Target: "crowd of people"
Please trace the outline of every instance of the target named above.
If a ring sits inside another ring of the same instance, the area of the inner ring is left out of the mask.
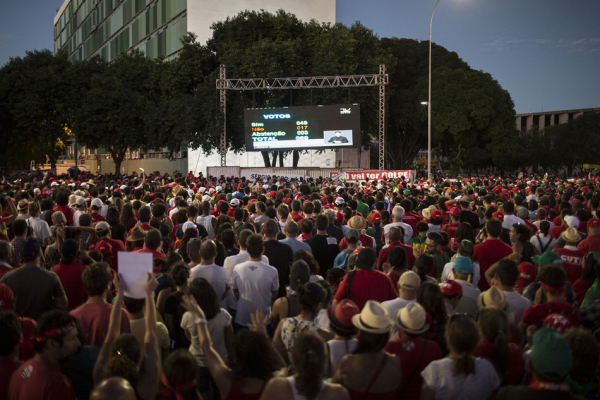
[[[329,179],[272,179],[248,182],[245,178],[156,174],[115,177],[83,174],[74,177],[34,174],[0,182],[0,399],[20,400],[249,399],[600,399],[600,323],[600,178],[571,179],[548,177],[511,178],[487,177],[425,180],[336,181]],[[129,292],[118,263],[122,252],[150,253],[154,262],[139,296]]]

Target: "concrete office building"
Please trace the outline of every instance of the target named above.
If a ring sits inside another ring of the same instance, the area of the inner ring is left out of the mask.
[[[541,130],[549,126],[567,123],[573,119],[588,113],[596,112],[600,112],[600,108],[590,108],[586,109],[577,109],[557,111],[537,112],[533,113],[515,114],[516,129],[519,131],[527,131],[533,128],[534,126]]]
[[[295,15],[302,21],[316,20],[320,22],[335,23],[336,0],[65,0],[54,19],[54,36],[55,50],[64,49],[72,62],[99,55],[106,60],[111,61],[127,50],[139,49],[151,58],[162,57],[169,59],[175,58],[182,47],[180,40],[188,31],[196,34],[198,42],[204,43],[212,36],[211,25],[246,10],[263,10],[273,13],[281,9]],[[143,160],[136,160],[140,152],[132,152],[122,166],[129,172],[143,165],[148,170],[172,171],[176,169],[206,172],[206,167],[220,165],[220,157],[215,153],[207,157],[198,150],[178,153],[179,161],[168,161],[168,153],[152,153],[143,155]],[[329,150],[321,154],[302,155],[301,166],[331,167],[340,164],[355,168],[359,166],[359,149],[348,149],[337,152]],[[86,163],[94,171],[100,167],[101,172],[110,172],[110,158],[100,150],[82,149]],[[244,153],[239,156],[231,152],[227,156],[227,164],[245,167],[264,166],[259,152]],[[285,162],[285,167],[291,167],[291,155]],[[367,159],[365,167],[369,166]]]

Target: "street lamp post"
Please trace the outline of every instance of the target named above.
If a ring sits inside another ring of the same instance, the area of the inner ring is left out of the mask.
[[[431,98],[432,76],[432,26],[433,16],[436,8],[440,0],[437,0],[432,12],[430,21],[429,44],[429,82],[428,107],[428,167],[428,178],[431,178],[432,175],[431,170],[431,119]]]

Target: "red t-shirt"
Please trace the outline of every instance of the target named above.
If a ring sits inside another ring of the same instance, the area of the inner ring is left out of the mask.
[[[66,206],[55,205],[53,209],[53,211],[61,211],[64,215],[65,216],[67,221],[67,225],[72,226],[73,222],[74,210]]]
[[[294,221],[294,222],[298,223],[305,217],[301,214],[303,213],[299,213],[291,212],[290,215]]]
[[[566,224],[564,225],[559,225],[554,227],[550,229],[548,234],[552,237],[556,239],[558,239],[562,233],[563,232],[568,228]]]
[[[361,246],[374,248],[375,246],[374,238],[370,236],[362,234],[361,235],[360,233],[359,238],[358,246]],[[341,251],[345,250],[348,247],[346,238],[344,237],[340,242],[339,246]]]
[[[521,383],[524,372],[524,362],[522,352],[517,344],[513,343],[509,343],[509,352],[510,350],[509,361],[507,371],[498,371],[497,366],[493,358],[494,344],[486,341],[481,340],[472,353],[473,356],[486,359],[494,365],[500,377],[505,376],[502,383],[507,385],[514,386],[518,385]]]
[[[581,276],[582,270],[582,266],[583,258],[585,254],[579,250],[575,250],[564,248],[552,250],[557,253],[561,256],[562,261],[562,265],[565,270],[567,274],[567,280],[572,284],[576,282]]]
[[[34,338],[34,333],[37,323],[33,320],[29,318],[23,317],[19,317],[19,319],[21,326],[23,338],[23,341],[20,345],[19,355],[19,359],[23,361],[27,361],[32,358],[35,354],[34,346],[33,342]]]
[[[478,261],[480,265],[480,270],[481,276],[495,263],[504,258],[512,254],[512,248],[500,240],[498,239],[489,239],[475,246],[472,262]],[[489,289],[490,287],[486,279],[480,279],[478,285],[479,288],[482,292]]]
[[[573,285],[573,291],[577,299],[578,304],[582,304],[583,301],[587,292],[592,285],[594,281],[592,280],[585,280],[581,279],[576,281]]]
[[[392,248],[398,246],[403,247],[406,253],[407,263],[407,267],[410,271],[415,263],[415,259],[412,246],[404,245],[400,242],[394,242],[387,247],[382,249],[379,254],[377,262],[377,266],[379,270],[383,270],[383,264],[387,261]]]
[[[368,300],[374,300],[381,302],[397,298],[397,294],[389,277],[381,271],[373,270],[363,270],[357,269],[349,289],[350,292],[348,297],[358,306],[358,309],[362,309]],[[346,273],[336,293],[334,298],[339,301],[346,298],[346,282],[348,275]]]
[[[137,249],[132,252],[137,253],[151,253],[153,259],[155,258],[164,259],[166,255],[158,251],[145,248],[140,248],[142,249]],[[154,272],[152,273],[158,274],[160,270],[156,269],[152,271]]]
[[[454,238],[458,229],[460,225],[460,223],[451,223],[453,224],[448,224],[443,226],[441,230],[447,232],[449,237],[452,238]]]
[[[86,302],[88,297],[82,280],[82,274],[86,267],[80,264],[76,260],[70,264],[66,265],[62,264],[58,264],[52,269],[58,276],[62,284],[68,300],[68,312],[78,307],[82,304]]]
[[[546,316],[553,314],[558,314],[562,315],[570,321],[573,326],[578,326],[580,317],[578,308],[576,306],[566,303],[547,302],[549,303],[536,305],[532,305],[527,308],[524,313],[521,321],[528,326],[532,325],[536,325],[537,328],[541,327]]]
[[[297,239],[300,241],[304,242],[312,236],[310,233],[301,233],[303,234],[299,235]]]
[[[0,265],[0,278],[7,273],[13,270],[14,268],[9,267],[4,265]]]
[[[0,358],[0,399],[7,399],[9,386],[12,375],[23,363],[21,360],[17,360],[3,357],[4,358]]]
[[[589,251],[596,252],[600,252],[600,235],[591,235],[579,243],[578,248],[578,250],[582,251],[584,253],[591,252]]]
[[[51,366],[44,364],[32,359],[19,367],[13,374],[11,378],[8,399],[13,400],[76,400],[75,392],[71,383],[67,377],[61,374],[59,370]]]
[[[101,222],[105,221],[105,219],[100,213],[92,212],[94,213],[90,213],[91,218],[92,216],[93,223]]]
[[[95,345],[101,348],[104,343],[108,330],[112,305],[105,303],[95,303],[91,304],[84,304],[69,313],[78,319],[83,331],[87,333],[85,341],[82,345]],[[131,333],[129,315],[125,309],[122,313],[120,333]]]
[[[442,358],[442,353],[437,343],[417,337],[407,337],[409,336],[389,341],[385,350],[388,353],[396,355],[400,360],[402,367],[401,389],[398,398],[410,400],[418,400],[420,396],[423,378],[420,373],[432,362]]]
[[[418,233],[416,229],[416,225],[423,219],[420,216],[412,213],[407,213],[409,214],[405,214],[402,220],[402,222],[407,224],[411,226],[413,233],[413,237],[415,237]]]

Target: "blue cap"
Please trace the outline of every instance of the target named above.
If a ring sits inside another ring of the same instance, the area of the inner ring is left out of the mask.
[[[468,275],[472,273],[472,262],[470,258],[463,256],[458,256],[454,261],[453,269],[458,273],[462,275]]]

